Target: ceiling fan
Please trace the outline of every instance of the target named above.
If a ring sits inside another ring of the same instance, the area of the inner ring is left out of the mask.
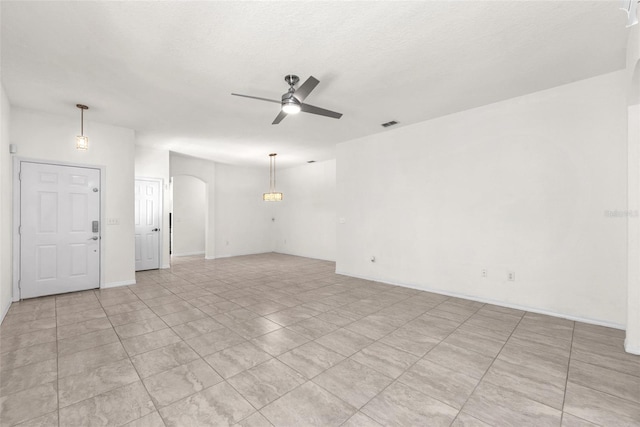
[[[311,76],[297,89],[293,88],[299,81],[299,77],[291,74],[284,77],[290,87],[286,93],[281,96],[281,101],[252,96],[232,93],[232,95],[281,104],[281,110],[272,123],[273,124],[278,124],[289,114],[296,114],[301,111],[303,112],[339,119],[343,114],[313,106],[313,105],[302,103],[315,87],[319,84],[319,80]]]

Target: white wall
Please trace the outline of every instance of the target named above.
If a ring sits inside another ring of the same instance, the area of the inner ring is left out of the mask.
[[[193,255],[200,254],[204,255],[205,251],[206,194],[206,184],[201,180],[191,176],[180,175],[173,178],[173,206],[172,213],[173,227],[172,231],[173,235],[173,243],[172,252],[174,256]]]
[[[628,185],[629,211],[636,213],[640,208],[640,25],[636,25],[629,30],[627,50],[626,83],[627,90],[628,134]],[[625,344],[626,351],[636,354],[640,354],[640,218],[636,215],[628,217],[628,285],[627,326]]]
[[[91,113],[85,114],[85,133],[89,138],[89,150],[85,152],[75,150],[75,137],[79,129],[78,117],[70,117],[49,114],[13,106],[11,112],[11,121],[10,134],[11,142],[17,145],[17,155],[21,158],[56,161],[83,165],[104,166],[103,191],[106,191],[103,212],[102,243],[103,257],[101,286],[112,286],[135,283],[134,234],[134,130],[97,123],[86,119]],[[105,225],[107,218],[118,219],[119,225]],[[78,110],[71,104],[71,110]]]
[[[215,222],[215,201],[216,179],[216,163],[206,160],[177,154],[172,152],[170,155],[170,176],[175,179],[178,176],[190,176],[198,178],[205,183],[205,204],[206,208],[205,219],[205,258],[210,259],[214,259],[216,246],[215,235],[216,227]]]
[[[222,164],[216,164],[215,225],[215,257],[224,257],[248,254],[270,252],[274,250],[273,240],[274,236],[273,208],[272,203],[262,201],[262,193],[268,190],[269,177],[267,168],[252,168],[231,166]]]
[[[169,268],[170,264],[169,243],[170,245],[169,224],[169,215],[171,203],[169,188],[170,176],[169,172],[170,164],[170,155],[168,150],[158,150],[140,146],[135,146],[135,176],[141,178],[155,178],[163,180],[163,211],[161,228],[162,238],[162,255],[160,260],[162,268]]]
[[[337,145],[337,216],[347,221],[337,227],[337,272],[461,295],[620,326],[626,324],[626,218],[606,217],[605,211],[626,210],[626,94],[623,88],[624,72],[617,72],[428,121]],[[506,281],[507,271],[515,272],[515,282]],[[488,269],[488,278],[480,278],[482,268]]]
[[[11,197],[12,193],[11,189],[12,175],[12,157],[9,152],[10,138],[10,104],[3,87],[0,83],[0,322],[2,321],[10,306],[12,298],[12,216]]]
[[[275,252],[320,259],[335,261],[336,247],[336,160],[330,160],[277,171],[277,190],[284,193],[283,201],[274,204],[275,214]]]

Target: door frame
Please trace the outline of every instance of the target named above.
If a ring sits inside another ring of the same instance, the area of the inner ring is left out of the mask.
[[[100,204],[99,208],[100,234],[101,238],[99,242],[100,246],[99,271],[99,288],[103,288],[104,278],[104,271],[103,267],[105,259],[105,246],[103,243],[105,227],[103,218],[105,218],[106,196],[106,166],[67,162],[55,160],[46,160],[14,156],[13,160],[12,199],[13,206],[12,227],[13,289],[12,302],[18,302],[21,298],[19,284],[21,271],[20,266],[21,262],[20,255],[21,254],[19,229],[21,217],[21,193],[19,176],[22,162],[52,165],[57,166],[76,167],[96,169],[100,170]]]
[[[151,177],[141,176],[134,176],[134,185],[137,180],[140,180],[156,182],[159,184],[159,219],[160,229],[158,241],[158,269],[169,268],[164,266],[163,248],[163,244],[164,240],[163,238],[165,230],[164,217],[165,210],[164,203],[164,179],[162,178]]]

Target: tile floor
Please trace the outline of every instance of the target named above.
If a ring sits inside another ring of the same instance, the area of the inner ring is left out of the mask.
[[[624,332],[556,318],[337,275],[331,262],[274,254],[265,254],[208,261],[194,258],[174,258],[172,269],[139,273],[134,286],[41,298],[13,304],[0,329],[0,424],[28,426],[323,426],[640,426],[640,358],[623,352]]]

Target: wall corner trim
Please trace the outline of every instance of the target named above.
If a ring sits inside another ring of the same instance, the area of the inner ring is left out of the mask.
[[[10,308],[12,303],[12,301],[8,301],[8,304],[4,307],[2,307],[0,314],[0,324],[2,323]]]
[[[635,347],[630,344],[628,339],[625,339],[624,345],[625,349],[626,352],[632,354],[636,355],[640,355],[640,347],[638,346]]]

